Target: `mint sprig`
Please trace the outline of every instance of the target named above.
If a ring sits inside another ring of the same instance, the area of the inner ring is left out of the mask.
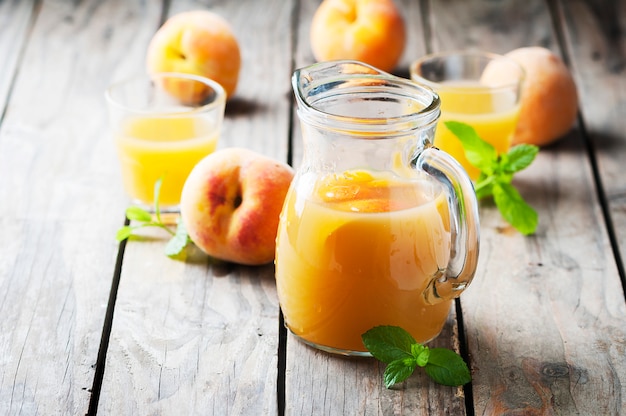
[[[134,222],[134,224],[121,227],[116,234],[116,241],[122,241],[135,234],[136,230],[147,227],[157,227],[163,229],[172,236],[165,248],[165,254],[170,257],[175,258],[181,255],[191,240],[182,222],[179,217],[175,231],[162,221],[159,202],[161,185],[164,178],[160,178],[155,182],[154,189],[154,215],[140,207],[134,206],[127,208],[125,213],[127,219]]]
[[[179,219],[177,223],[177,227],[173,237],[167,242],[165,249],[165,254],[170,257],[178,257],[185,249],[191,242],[191,240],[188,234],[183,222]]]
[[[464,123],[453,121],[445,121],[445,126],[461,141],[466,157],[471,164],[480,170],[480,176],[475,182],[475,189],[478,200],[492,195],[494,203],[505,220],[525,236],[535,233],[538,223],[538,214],[523,198],[511,183],[513,178],[514,174],[528,167],[534,160],[539,151],[539,147],[528,144],[522,144],[514,146],[505,154],[498,154],[493,146],[479,137],[474,128]]]
[[[463,359],[453,351],[445,348],[430,348],[419,343],[405,330],[396,326],[377,326],[362,334],[363,343],[369,352],[377,359],[387,364],[384,373],[384,385],[388,388],[407,379],[418,366],[424,368],[425,372],[437,383],[448,386],[458,386],[466,384],[471,381],[471,375],[469,369]]]

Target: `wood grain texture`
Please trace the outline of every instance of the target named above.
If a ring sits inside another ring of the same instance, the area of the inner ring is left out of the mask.
[[[24,46],[27,40],[32,18],[35,13],[34,7],[35,3],[34,0],[24,1],[16,0],[0,2],[0,62],[3,62],[0,66],[0,116],[4,110],[5,104],[18,67],[20,57]]]
[[[279,314],[273,266],[247,267],[211,262],[202,254],[183,262],[168,259],[162,252],[167,236],[156,233],[145,241],[131,240],[126,248],[98,412],[106,414],[204,414],[273,415],[277,413],[278,344]],[[287,159],[290,102],[291,40],[290,34],[291,2],[259,2],[251,0],[235,2],[173,2],[168,16],[184,10],[207,9],[218,13],[230,23],[240,43],[243,61],[236,94],[228,103],[219,148],[242,146],[280,160]]]
[[[383,377],[385,365],[371,358],[345,357],[333,355],[313,349],[299,341],[289,333],[287,345],[286,393],[285,415],[462,415],[466,414],[463,389],[436,385],[419,367],[410,378],[390,389],[384,388]],[[431,347],[455,348],[458,352],[458,336],[455,315],[452,311],[440,336],[427,345]]]
[[[626,334],[624,301],[602,214],[597,202],[592,172],[579,131],[573,130],[559,143],[543,150],[530,168],[517,176],[515,182],[523,196],[539,212],[540,222],[536,236],[522,237],[505,224],[493,206],[483,203],[481,210],[481,257],[476,279],[462,298],[462,308],[474,373],[473,389],[476,414],[617,414],[624,409],[624,338]],[[478,2],[447,1],[431,3],[435,50],[473,48],[505,52],[522,46],[541,45],[559,52],[550,24],[549,10],[542,1],[528,1],[518,8],[511,2]]]
[[[246,414],[251,415],[276,414],[276,400],[278,311],[272,266],[245,268],[222,263],[209,263],[203,254],[183,262],[152,254],[162,252],[166,235],[148,232],[145,240],[132,240],[127,247],[116,307],[101,396],[98,411],[105,414]]]
[[[587,137],[596,152],[598,168],[608,203],[622,261],[626,258],[626,178],[624,174],[624,160],[626,160],[626,139],[624,135],[626,128],[626,41],[626,1],[576,1],[560,3],[560,11],[569,53],[579,93],[580,110],[584,118]]]
[[[535,45],[550,47],[554,45],[553,40],[554,33],[551,20],[544,1],[538,0],[522,1],[500,1],[478,0],[463,2],[455,0],[428,0],[430,14],[427,19],[430,23],[432,38],[428,40],[430,50],[436,51],[466,49],[485,50],[497,53],[504,53],[518,46]]]
[[[424,24],[424,19],[427,17],[423,15],[420,3],[412,0],[404,0],[396,2],[405,19],[407,39],[404,53],[400,60],[394,73],[398,75],[410,78],[409,68],[412,62],[427,53],[427,48],[426,40],[428,26]]]
[[[114,234],[123,219],[110,213],[121,212],[123,199],[111,141],[107,134],[107,118],[103,95],[109,76],[108,35],[111,23],[117,19],[113,1],[108,8],[98,8],[98,1],[80,2],[42,2],[24,51],[0,133],[0,245],[2,252],[0,259],[0,361],[0,414],[85,414],[87,409],[117,249]]]

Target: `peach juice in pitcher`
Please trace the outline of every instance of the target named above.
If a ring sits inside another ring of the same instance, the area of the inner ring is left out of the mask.
[[[289,330],[307,344],[331,352],[350,355],[369,355],[360,339],[363,333],[377,325],[395,325],[404,328],[420,343],[439,335],[449,312],[451,301],[465,289],[474,275],[478,254],[478,220],[476,200],[471,181],[456,161],[431,145],[435,124],[439,116],[439,99],[431,90],[410,81],[397,78],[355,61],[336,61],[318,64],[294,72],[293,81],[305,147],[304,155],[284,204],[277,237],[276,276],[280,304]]]

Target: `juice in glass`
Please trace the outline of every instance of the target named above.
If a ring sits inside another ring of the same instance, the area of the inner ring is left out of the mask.
[[[150,211],[154,206],[154,188],[157,181],[162,179],[159,197],[159,204],[163,212],[177,212],[182,189],[188,175],[198,162],[216,149],[224,115],[226,96],[224,89],[215,81],[202,77],[189,74],[167,73],[159,73],[135,77],[113,84],[107,89],[106,94],[113,134],[121,167],[124,188],[134,202]]]
[[[470,164],[466,158],[460,140],[445,126],[444,121],[459,121],[472,126],[480,137],[494,146],[498,153],[506,153],[510,146],[513,134],[515,130],[520,109],[519,102],[514,93],[494,92],[491,88],[481,85],[477,82],[444,82],[438,90],[441,100],[441,115],[435,135],[434,145],[454,157],[466,170],[471,179],[477,179],[479,175],[479,170]]]
[[[126,190],[134,199],[151,204],[153,203],[154,184],[159,178],[163,178],[160,194],[160,205],[169,206],[178,204],[183,185],[192,168],[203,158],[214,151],[217,145],[219,130],[209,121],[195,117],[163,117],[136,116],[124,121],[116,137],[116,144],[121,165],[123,182]]]
[[[434,280],[447,265],[450,255],[450,220],[446,195],[438,184],[421,179],[407,179],[362,169],[313,178],[312,190],[308,196],[299,195],[298,188],[291,189],[286,199],[278,232],[276,262],[277,289],[286,324],[293,333],[309,344],[330,351],[365,351],[360,335],[377,325],[397,325],[407,330],[419,342],[425,342],[437,336],[443,327],[450,308],[450,299],[428,305],[425,294]],[[308,180],[306,176],[301,179],[303,184]]]
[[[445,126],[444,122],[452,120],[468,124],[474,128],[482,139],[493,145],[498,153],[505,153],[509,149],[516,126],[520,108],[520,96],[524,73],[523,68],[515,61],[502,55],[477,51],[453,51],[425,56],[412,63],[410,70],[412,80],[429,86],[439,95],[441,102],[441,115],[438,123],[434,141],[434,145],[450,154],[464,167],[471,179],[476,180],[480,172],[466,158],[461,142]]]

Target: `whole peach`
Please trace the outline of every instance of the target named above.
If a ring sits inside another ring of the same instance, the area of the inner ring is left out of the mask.
[[[578,110],[578,96],[575,82],[570,72],[561,59],[548,49],[541,47],[525,47],[508,52],[507,56],[517,61],[525,69],[526,77],[522,88],[520,113],[516,130],[513,137],[512,144],[527,143],[542,146],[549,144],[564,136],[572,127],[576,119]]]
[[[324,0],[317,9],[312,20],[310,32],[310,43],[316,61],[324,61],[342,59],[349,59],[361,61],[388,72],[394,69],[402,55],[406,40],[406,30],[404,20],[399,10],[392,0]]]
[[[220,83],[225,90],[229,99],[234,93],[237,85],[241,63],[240,49],[236,38],[228,22],[220,16],[210,11],[204,10],[194,10],[173,15],[159,28],[152,38],[148,46],[146,64],[149,73],[160,72],[180,72],[203,76]]]
[[[226,148],[215,152],[207,156],[196,165],[188,177],[182,190],[180,208],[181,218],[192,241],[203,251],[212,257],[241,264],[252,265],[266,264],[274,260],[275,244],[280,213],[289,187],[294,175],[293,169],[288,165],[247,149],[239,148]]]

